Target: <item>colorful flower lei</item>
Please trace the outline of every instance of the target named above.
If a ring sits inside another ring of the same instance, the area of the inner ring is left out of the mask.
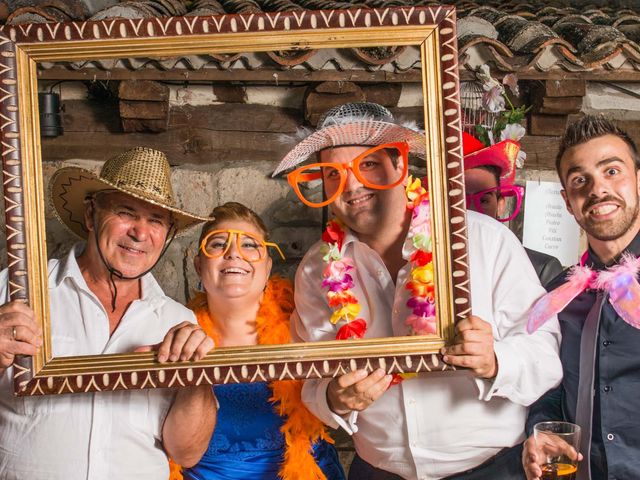
[[[434,276],[432,258],[431,218],[429,195],[420,180],[409,177],[406,190],[408,200],[407,207],[413,213],[403,252],[408,254],[412,267],[406,287],[412,293],[406,305],[413,311],[406,321],[412,335],[436,334],[435,298],[434,293]],[[344,224],[336,219],[329,221],[322,237],[324,244],[321,250],[326,265],[323,271],[322,287],[327,289],[326,297],[329,305],[333,310],[330,320],[333,325],[344,323],[337,331],[336,339],[341,340],[364,337],[367,327],[367,321],[358,317],[362,307],[352,290],[354,285],[352,273],[356,269],[353,260],[343,256],[342,249],[345,235]],[[393,384],[416,374],[403,374],[395,377]]]
[[[406,283],[405,288],[411,291],[411,295],[406,305],[412,309],[412,314],[407,318],[405,323],[410,327],[412,334],[417,335],[436,334],[435,290],[432,256],[431,213],[429,195],[426,189],[422,187],[420,179],[413,180],[410,176],[407,187],[408,207],[412,212],[412,218],[404,250],[411,252],[410,259],[412,266],[410,276],[411,280]]]

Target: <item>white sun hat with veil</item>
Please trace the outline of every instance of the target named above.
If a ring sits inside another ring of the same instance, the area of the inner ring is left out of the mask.
[[[285,156],[271,176],[276,176],[282,172],[291,169],[304,162],[315,153],[328,148],[343,146],[375,146],[395,142],[407,142],[410,152],[422,158],[425,158],[426,144],[424,132],[420,130],[413,124],[398,124],[389,110],[383,106],[373,103],[349,103],[334,107],[327,111],[319,121],[317,130],[299,143]]]

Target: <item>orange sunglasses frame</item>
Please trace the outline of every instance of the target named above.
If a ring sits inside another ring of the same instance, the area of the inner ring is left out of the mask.
[[[407,142],[393,142],[380,145],[367,150],[346,164],[327,162],[317,163],[301,167],[291,172],[287,176],[287,181],[303,203],[312,208],[321,208],[333,202],[343,191],[346,183],[347,175],[347,170],[351,170],[360,183],[368,188],[379,190],[383,190],[390,189],[398,185],[406,178],[408,171],[408,160],[409,146]],[[396,148],[400,151],[403,161],[403,172],[399,180],[389,185],[382,186],[371,184],[360,174],[359,167],[354,168],[354,165],[359,165],[360,161],[372,153],[385,148]],[[299,181],[312,181],[322,178],[322,172],[310,173],[304,173],[304,170],[313,165],[320,168],[330,167],[334,168],[340,172],[340,183],[336,191],[331,197],[324,201],[319,203],[310,202],[302,195],[299,185]]]
[[[208,258],[219,258],[224,256],[231,247],[231,236],[235,234],[236,245],[240,235],[246,235],[264,246],[267,255],[257,261],[252,261],[248,259],[242,254],[242,250],[238,248],[241,257],[246,261],[250,263],[256,263],[265,259],[269,256],[268,251],[266,247],[270,246],[275,248],[278,252],[283,260],[285,260],[285,256],[279,246],[275,243],[261,240],[251,233],[245,231],[233,229],[222,229],[218,230],[212,230],[204,237],[200,244],[200,251]],[[220,233],[228,233],[229,237],[225,248],[221,254],[216,256],[209,255],[205,248],[206,243],[211,236]]]

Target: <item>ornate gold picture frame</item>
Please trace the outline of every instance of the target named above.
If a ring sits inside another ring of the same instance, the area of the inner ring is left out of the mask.
[[[206,383],[223,383],[337,376],[355,368],[385,368],[389,373],[439,371],[453,369],[442,362],[437,350],[452,340],[455,321],[470,314],[469,274],[467,256],[457,55],[454,7],[443,6],[270,13],[266,14],[110,20],[61,24],[6,25],[0,29],[0,107],[10,298],[26,300],[33,309],[44,331],[45,343],[36,357],[19,357],[14,367],[14,386],[17,395],[33,395],[184,386]],[[38,116],[37,62],[73,61],[133,57],[159,57],[209,53],[258,52],[324,48],[371,47],[379,45],[413,45],[420,48],[424,102],[424,123],[427,141],[426,170],[432,205],[438,322],[436,335],[216,349],[201,361],[159,364],[152,353],[135,353],[111,355],[53,358],[50,332],[43,180]]]

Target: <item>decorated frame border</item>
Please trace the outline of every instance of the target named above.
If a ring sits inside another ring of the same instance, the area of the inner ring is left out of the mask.
[[[185,386],[204,384],[333,377],[357,368],[375,369],[381,367],[390,373],[443,371],[455,369],[443,363],[437,350],[453,340],[455,321],[470,315],[470,301],[460,119],[459,87],[455,8],[439,6],[267,13],[263,14],[139,19],[117,19],[89,22],[7,25],[0,28],[0,135],[3,167],[10,299],[28,301],[45,331],[45,343],[38,356],[17,358],[13,369],[15,394],[35,395]],[[195,54],[213,51],[220,53],[315,48],[368,47],[380,45],[420,45],[423,70],[423,92],[425,96],[425,127],[427,138],[427,173],[434,217],[433,226],[435,245],[438,334],[421,337],[398,337],[241,348],[219,348],[199,362],[159,364],[151,353],[52,358],[50,337],[42,179],[37,108],[37,62],[104,58]]]

